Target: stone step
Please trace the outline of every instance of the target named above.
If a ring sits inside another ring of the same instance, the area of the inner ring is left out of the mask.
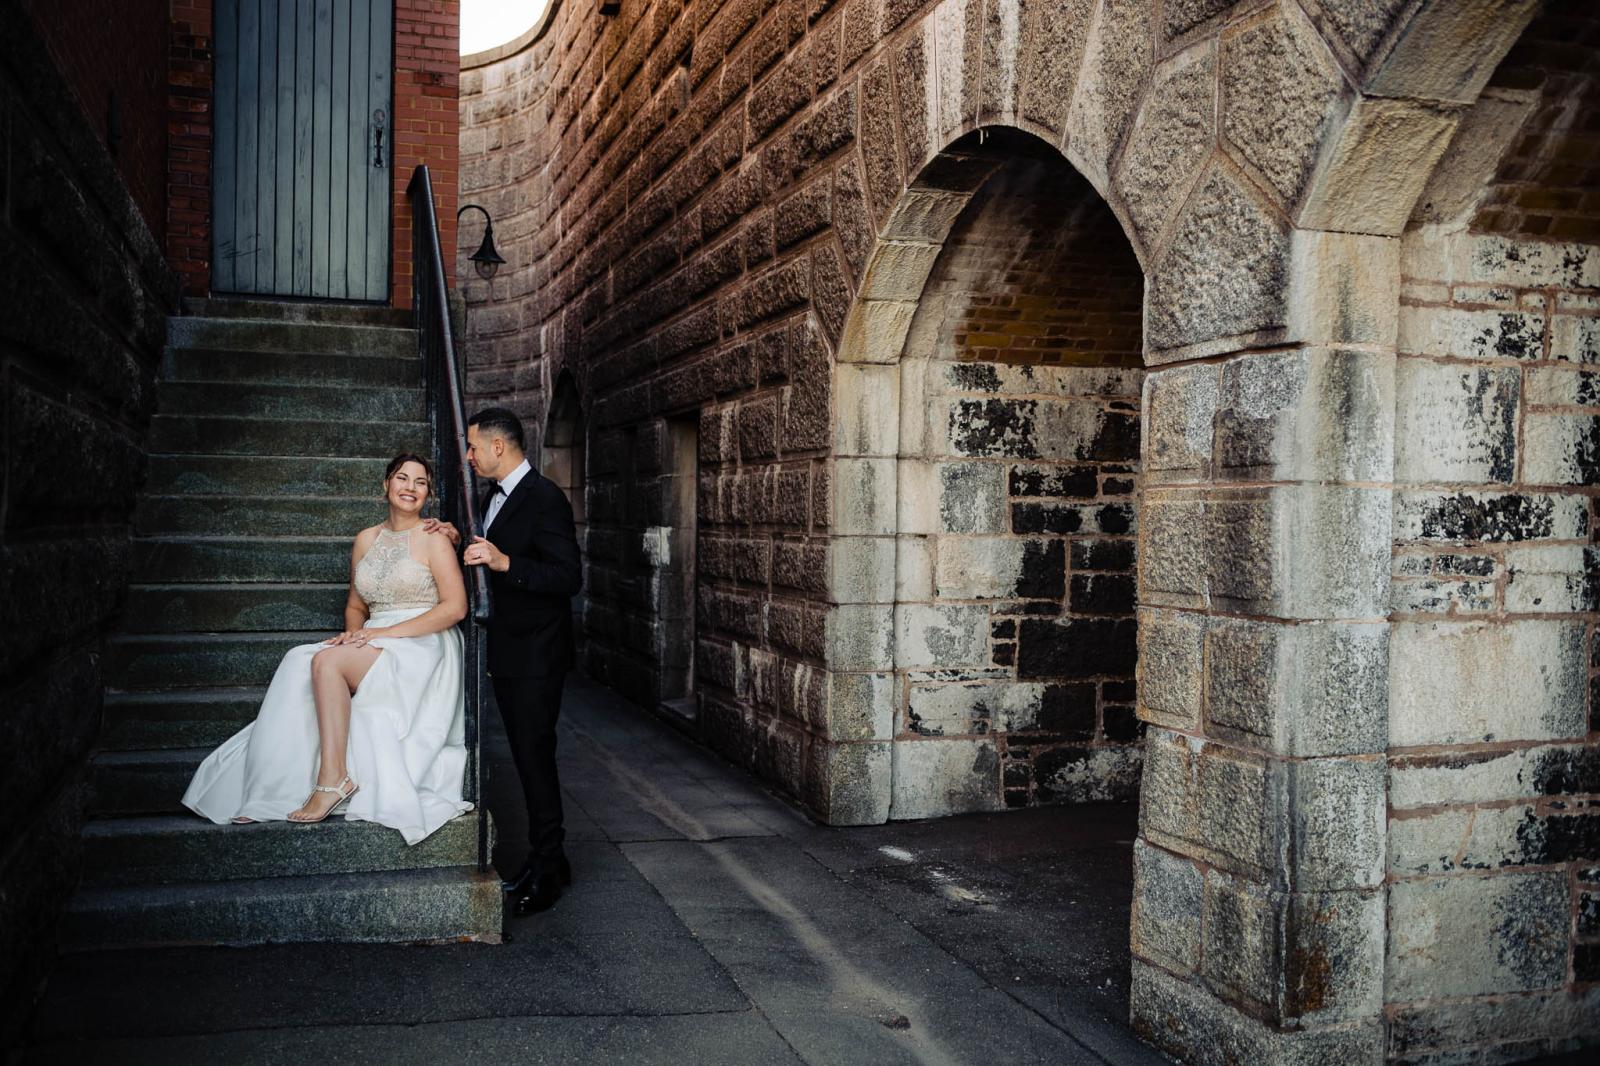
[[[246,585],[220,584],[132,584],[123,618],[124,631],[132,633],[218,632],[320,630],[332,633],[342,627],[342,613],[348,595],[347,583],[311,584],[254,583]]]
[[[348,580],[354,529],[331,536],[253,536],[249,537],[199,536],[136,537],[133,541],[133,570],[136,580],[152,583],[205,581],[256,582],[335,582]]]
[[[367,874],[277,877],[255,881],[103,888],[80,891],[71,901],[63,917],[61,934],[64,950],[77,951],[187,945],[246,945],[299,942],[407,942],[470,940],[500,942],[504,902],[496,874],[460,867]]]
[[[244,352],[199,348],[169,348],[163,360],[162,377],[164,381],[341,385],[375,387],[415,387],[421,382],[421,363],[414,350],[410,354],[389,356],[314,352]]]
[[[314,643],[320,634],[305,632],[172,635],[116,635],[107,644],[106,684],[121,691],[187,689],[268,684],[284,654],[297,645]]]
[[[152,455],[144,491],[151,494],[248,495],[268,489],[275,494],[302,496],[378,496],[388,458],[221,456],[193,455]]]
[[[243,386],[236,382],[177,381],[162,381],[158,389],[160,411],[167,415],[233,416],[282,419],[366,421],[421,421],[427,417],[421,387],[357,387],[345,385],[292,385],[259,383]]]
[[[129,751],[142,753],[162,749],[214,748],[255,718],[265,694],[266,686],[238,686],[171,691],[106,692],[103,725],[98,741],[101,751]]]
[[[137,502],[134,517],[135,533],[142,535],[192,534],[267,536],[344,536],[348,545],[360,530],[383,520],[388,512],[376,493],[368,497],[278,496],[219,496],[211,497],[143,495]]]
[[[311,421],[287,419],[216,416],[158,415],[152,420],[150,451],[169,454],[256,455],[299,457],[379,457],[387,459],[404,450],[425,454],[429,446],[429,428],[425,422],[393,421]]]
[[[185,316],[200,318],[248,319],[262,321],[398,327],[409,328],[413,321],[413,313],[408,309],[330,301],[307,303],[284,300],[255,299],[231,297],[187,297],[182,302]]]
[[[91,758],[88,773],[89,790],[87,798],[88,813],[95,817],[165,814],[182,814],[181,798],[199,764],[210,751],[210,746],[147,751],[99,751]]]
[[[416,356],[418,351],[418,332],[406,327],[362,324],[294,321],[274,321],[252,318],[211,317],[175,317],[169,321],[168,344],[171,349],[202,349],[237,352],[304,353],[398,356]]]
[[[255,878],[354,873],[475,865],[477,853],[477,814],[470,812],[453,819],[417,845],[407,845],[398,831],[372,823],[348,821],[339,814],[317,824],[298,824],[282,821],[219,826],[192,814],[115,818],[87,822],[83,831],[85,884],[98,886],[246,880]]]

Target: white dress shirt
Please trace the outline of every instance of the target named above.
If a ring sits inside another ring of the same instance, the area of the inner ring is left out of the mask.
[[[491,498],[486,514],[484,527],[486,533],[493,524],[505,502],[525,475],[531,472],[531,466],[526,458],[510,474],[498,481],[499,489]]]

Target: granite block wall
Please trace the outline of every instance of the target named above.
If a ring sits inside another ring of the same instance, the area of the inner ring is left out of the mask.
[[[0,495],[0,797],[0,1042],[7,1043],[28,1011],[54,952],[56,919],[79,874],[80,778],[100,721],[102,643],[123,596],[129,562],[129,518],[144,471],[143,441],[153,406],[155,373],[178,290],[140,206],[26,9],[10,4],[0,16],[0,136],[0,290],[7,295],[0,323],[0,429],[4,442]],[[116,35],[109,23],[79,31]]]
[[[655,2],[606,18],[563,8],[535,42],[463,75],[463,183],[506,221],[508,269],[488,285],[469,281],[472,387],[542,420],[555,379],[572,374],[588,420],[592,667],[645,703],[679,689],[682,655],[661,638],[692,589],[699,734],[839,825],[981,808],[1105,791],[1116,772],[1039,771],[1074,742],[1026,730],[1095,657],[1094,760],[1133,759],[1118,723],[1130,694],[1143,730],[1131,1015],[1139,1033],[1190,1062],[1512,1058],[1586,1037],[1589,862],[1520,860],[1501,873],[1394,870],[1407,810],[1393,803],[1400,766],[1421,752],[1393,735],[1410,700],[1443,700],[1438,683],[1411,684],[1411,659],[1475,669],[1428,721],[1464,745],[1477,708],[1520,704],[1541,731],[1504,746],[1587,748],[1588,613],[1513,609],[1580,598],[1592,512],[1583,487],[1588,403],[1571,390],[1525,398],[1556,341],[1580,343],[1592,282],[1526,278],[1505,299],[1466,292],[1468,275],[1414,267],[1418,226],[1468,231],[1492,183],[1528,210],[1481,221],[1516,244],[1553,235],[1524,185],[1576,185],[1578,218],[1590,185],[1581,164],[1582,41],[1529,76],[1491,78],[1540,6],[1528,0],[1145,3],[1141,0]],[[1506,931],[1546,930],[1564,904],[1568,929],[1525,958],[1453,962],[1407,984],[1399,947],[1434,914],[1501,915]],[[1055,213],[1002,209],[1005,190],[1033,165],[1070,171]],[[1514,316],[1490,341],[1540,356],[1415,351],[1418,336],[1470,343],[1486,310]],[[1041,287],[1021,276],[1077,227],[1061,204],[1101,235]],[[1498,649],[1478,655],[1415,643],[1411,627],[1484,625]],[[1517,803],[1570,819],[1586,796],[1548,774]],[[1105,333],[1057,318],[1063,298],[1098,307]],[[697,454],[696,502],[679,491],[687,440]],[[1542,139],[1506,155],[1535,109]],[[1062,639],[1074,628],[1123,634],[1127,642]],[[1450,612],[1475,597],[1494,606],[1485,619]],[[1462,808],[1443,783],[1421,807]],[[1083,736],[1084,702],[1056,723]]]

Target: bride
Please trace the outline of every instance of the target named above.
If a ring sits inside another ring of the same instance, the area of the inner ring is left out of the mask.
[[[449,538],[418,531],[433,479],[430,465],[417,455],[401,454],[389,463],[384,480],[389,519],[360,532],[355,539],[344,632],[327,641],[292,648],[280,663],[256,719],[204,759],[182,799],[188,808],[216,823],[279,820],[316,823],[341,808],[347,820],[376,822],[397,830],[413,845],[473,805],[461,799],[465,768],[462,640],[455,626],[466,615],[467,601],[461,570]]]

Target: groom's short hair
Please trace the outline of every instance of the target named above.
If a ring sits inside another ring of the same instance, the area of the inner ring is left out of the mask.
[[[523,425],[517,415],[509,409],[498,407],[492,407],[478,411],[469,418],[468,427],[477,426],[480,430],[500,436],[513,442],[519,450],[525,450],[525,439]]]

